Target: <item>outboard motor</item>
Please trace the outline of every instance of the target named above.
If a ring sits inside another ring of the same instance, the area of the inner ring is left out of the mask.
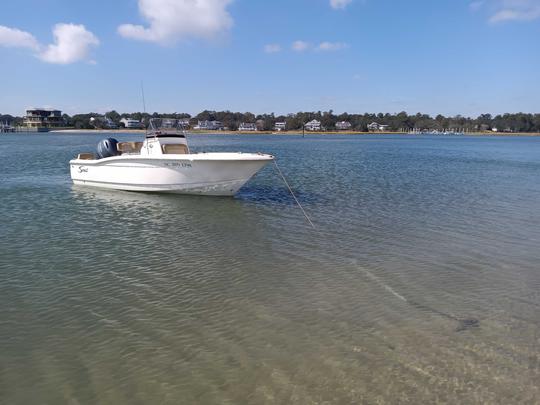
[[[98,159],[100,159],[119,155],[117,147],[118,141],[113,138],[108,138],[100,141],[97,146],[97,155]]]

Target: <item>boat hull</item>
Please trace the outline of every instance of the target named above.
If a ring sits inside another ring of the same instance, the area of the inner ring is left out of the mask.
[[[234,153],[209,153],[190,155],[170,155],[160,158],[146,157],[135,155],[121,156],[95,160],[88,160],[76,159],[70,161],[70,170],[73,183],[77,185],[129,191],[170,193],[221,196],[232,196],[255,174],[273,159],[271,155]]]

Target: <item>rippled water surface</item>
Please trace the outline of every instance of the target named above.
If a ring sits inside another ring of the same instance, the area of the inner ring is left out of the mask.
[[[540,404],[540,138],[365,136],[191,136],[193,150],[265,151],[276,155],[283,170],[318,230],[311,229],[271,166],[266,167],[234,198],[174,196],[107,191],[73,187],[69,179],[68,162],[78,151],[93,150],[101,135],[9,134],[0,137],[0,404],[175,404],[448,403]],[[133,135],[117,135],[126,141],[139,138]]]

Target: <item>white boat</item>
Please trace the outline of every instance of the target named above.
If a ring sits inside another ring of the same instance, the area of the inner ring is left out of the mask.
[[[102,141],[98,144],[97,157],[92,153],[80,153],[77,158],[70,161],[70,172],[74,184],[79,185],[130,191],[155,192],[223,196],[232,196],[254,175],[267,164],[275,159],[272,155],[257,153],[190,153],[185,134],[178,120],[168,119],[152,119],[144,142],[118,142],[111,138]]]

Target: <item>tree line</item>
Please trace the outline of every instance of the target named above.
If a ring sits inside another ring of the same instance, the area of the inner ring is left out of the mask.
[[[335,114],[332,110],[324,112],[299,112],[287,115],[263,114],[258,115],[248,112],[215,111],[205,110],[194,116],[184,113],[161,114],[156,112],[152,114],[139,112],[133,113],[119,113],[115,111],[108,111],[105,115],[116,124],[121,126],[120,119],[125,118],[135,119],[147,123],[150,118],[166,118],[189,119],[191,127],[197,125],[198,121],[219,121],[229,130],[237,130],[241,123],[256,123],[259,130],[272,131],[276,122],[286,122],[286,130],[301,130],[304,124],[313,120],[320,121],[323,128],[330,131],[336,129],[336,123],[343,121],[350,122],[352,131],[368,131],[368,125],[374,122],[381,125],[387,125],[388,131],[433,130],[488,131],[496,129],[500,132],[540,132],[540,114],[522,113],[509,113],[496,115],[482,114],[475,118],[458,115],[450,117],[439,115],[433,117],[427,114],[418,113],[413,115],[402,112],[396,114],[380,113],[348,114],[350,113]],[[102,116],[96,113],[63,115],[65,126],[80,129],[91,129],[90,118]],[[22,125],[23,118],[0,114],[0,123],[6,122],[12,126]]]

